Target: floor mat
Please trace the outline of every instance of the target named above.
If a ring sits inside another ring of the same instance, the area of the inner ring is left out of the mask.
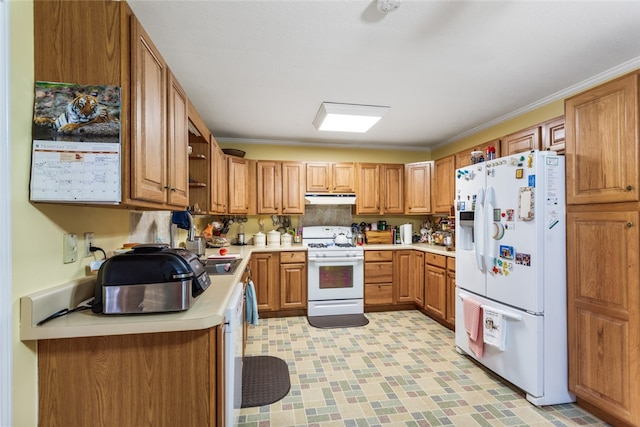
[[[280,400],[288,394],[291,386],[288,366],[285,361],[276,357],[268,356],[253,356],[249,357],[245,357],[243,362],[242,385],[242,408],[265,406],[271,404]]]
[[[308,319],[310,325],[318,328],[323,328],[327,329],[332,328],[336,328],[359,327],[367,325],[370,321],[362,314],[347,314],[343,315],[317,316],[309,316]]]

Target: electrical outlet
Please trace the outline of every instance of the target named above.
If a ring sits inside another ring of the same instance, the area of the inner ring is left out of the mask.
[[[69,234],[64,234],[63,239],[63,261],[66,265],[66,263],[71,263],[76,261],[78,256],[78,252],[77,248],[78,242],[76,234],[71,233]]]
[[[85,232],[84,235],[84,258],[92,256],[92,252],[91,254],[90,249],[91,246],[95,246],[94,237],[94,233],[92,232]]]

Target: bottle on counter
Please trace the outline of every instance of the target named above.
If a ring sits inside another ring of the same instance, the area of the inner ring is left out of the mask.
[[[244,227],[243,223],[239,223],[238,230],[238,244],[243,245],[245,244],[245,240]]]

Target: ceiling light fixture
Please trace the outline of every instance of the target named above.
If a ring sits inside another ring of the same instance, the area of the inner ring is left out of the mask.
[[[386,106],[378,106],[350,104],[323,102],[313,122],[314,126],[319,130],[324,131],[348,132],[361,133],[367,132],[371,127],[377,123],[390,108]]]
[[[400,0],[378,0],[377,5],[378,10],[385,13],[391,12],[396,10],[400,5]]]

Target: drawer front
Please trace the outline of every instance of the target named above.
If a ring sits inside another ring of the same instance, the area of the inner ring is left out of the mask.
[[[364,301],[365,305],[387,305],[393,303],[393,288],[392,284],[365,284],[365,299]]]
[[[455,257],[447,257],[447,269],[455,271],[455,265],[456,267],[455,261],[456,261]]]
[[[439,255],[431,253],[426,253],[425,256],[425,263],[443,268],[447,268],[447,257],[442,255]]]
[[[306,261],[305,252],[303,251],[294,251],[292,252],[281,252],[280,255],[280,262],[283,263],[293,263],[300,262],[304,263]]]
[[[378,263],[374,262],[365,263],[365,270],[364,277],[365,283],[388,283],[393,282],[393,264],[390,262],[382,262]]]
[[[395,252],[390,250],[386,251],[371,251],[367,250],[364,252],[365,258],[365,262],[370,261],[393,261],[393,254]]]

